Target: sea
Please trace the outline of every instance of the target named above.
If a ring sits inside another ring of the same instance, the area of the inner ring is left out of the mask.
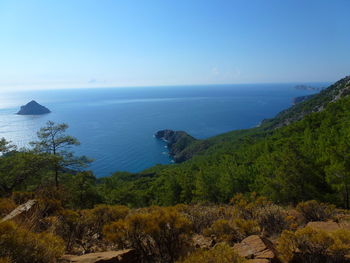
[[[163,129],[184,130],[196,138],[203,139],[233,130],[249,128],[256,126],[264,119],[274,117],[278,112],[291,106],[294,97],[312,94],[317,91],[296,89],[295,86],[301,83],[290,83],[288,84],[254,84],[178,86],[117,88],[86,88],[72,89],[0,92],[0,136],[10,140],[19,147],[29,147],[29,142],[37,140],[36,133],[49,120],[59,123],[67,123],[69,127],[67,134],[74,136],[80,141],[81,145],[73,149],[76,155],[84,155],[94,160],[88,169],[93,171],[97,177],[108,176],[117,171],[138,172],[157,164],[171,164],[172,160],[168,153],[165,142],[154,138],[154,132]],[[29,116],[15,115],[20,106],[34,100],[53,111],[49,114],[37,116]],[[326,87],[330,83],[307,83],[314,87]]]

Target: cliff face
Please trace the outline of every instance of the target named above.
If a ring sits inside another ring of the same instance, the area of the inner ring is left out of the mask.
[[[197,140],[185,132],[183,131],[175,131],[167,129],[165,130],[161,130],[157,132],[156,131],[155,137],[158,139],[162,139],[167,142],[167,146],[169,150],[169,153],[173,158],[176,163],[184,161],[188,159],[184,154],[184,150],[190,145],[194,143]]]
[[[33,100],[20,108],[19,112],[16,114],[21,115],[38,115],[50,113],[51,111],[47,108],[41,105],[35,101]]]

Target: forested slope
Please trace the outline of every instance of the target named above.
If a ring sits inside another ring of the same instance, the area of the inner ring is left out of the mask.
[[[193,142],[176,154],[182,157],[178,158],[182,161],[189,159],[196,155],[200,155],[212,152],[221,147],[223,143],[228,142],[233,145],[238,143],[244,136],[265,136],[275,129],[285,126],[302,119],[304,116],[313,112],[321,112],[330,102],[334,102],[350,93],[350,75],[333,84],[319,93],[314,95],[307,100],[301,102],[294,105],[287,109],[282,111],[273,118],[263,120],[260,126],[255,128],[241,130],[237,130],[218,135],[204,140],[197,140]]]
[[[120,202],[137,206],[154,204],[167,205],[178,203],[187,203],[200,201],[221,202],[227,202],[235,193],[255,191],[267,196],[280,203],[295,203],[299,201],[313,199],[332,202],[344,206],[349,207],[350,159],[349,137],[350,133],[350,99],[347,95],[349,88],[349,76],[336,83],[309,100],[296,105],[288,110],[281,113],[274,119],[265,122],[261,127],[247,130],[235,131],[208,139],[203,142],[211,145],[203,151],[184,163],[164,166],[155,166],[138,175],[134,175],[131,181],[128,176],[117,173],[109,178],[102,179],[100,183],[101,190],[105,193],[106,202]],[[275,129],[288,122],[294,122],[286,126]]]

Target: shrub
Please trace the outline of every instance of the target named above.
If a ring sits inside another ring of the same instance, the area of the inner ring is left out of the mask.
[[[84,235],[84,231],[80,228],[80,214],[72,210],[62,210],[59,215],[57,219],[57,217],[51,217],[46,220],[51,220],[53,231],[56,234],[63,238],[66,244],[66,250],[70,251],[73,245],[76,243],[77,239],[81,239],[81,236]]]
[[[254,193],[253,193],[248,197],[246,197],[242,194],[236,194],[231,200],[231,204],[233,204],[234,209],[234,213],[236,216],[241,218],[247,220],[255,219],[256,212],[257,210],[262,208],[263,207],[272,205],[272,202],[267,199],[268,198],[263,197],[259,197]]]
[[[13,210],[16,208],[16,204],[10,199],[4,198],[0,198],[0,218],[2,218],[6,216],[8,214]]]
[[[22,204],[26,202],[31,199],[35,199],[35,194],[32,192],[21,192],[15,191],[17,192],[13,192],[11,197],[14,202],[18,205]]]
[[[210,228],[203,231],[206,236],[214,236],[218,242],[227,242],[231,244],[236,243],[234,242],[239,242],[249,235],[256,234],[259,232],[259,227],[255,221],[253,220],[236,219],[230,220],[221,219],[214,222]]]
[[[287,218],[287,214],[284,209],[278,206],[273,204],[271,201],[264,197],[258,197],[254,192],[250,196],[246,197],[241,194],[235,195],[231,202],[234,207],[234,212],[235,216],[247,220],[255,220],[258,224],[263,232],[267,235],[280,234],[284,229],[288,228],[289,224]]]
[[[104,225],[125,218],[129,211],[127,207],[123,206],[97,205],[96,208],[77,211],[65,209],[60,211],[57,217],[49,217],[44,220],[49,226],[51,231],[63,238],[66,244],[66,249],[71,252],[73,248],[83,249],[83,252],[90,252],[93,246],[102,239],[102,230]]]
[[[11,258],[14,262],[19,263],[35,262],[40,263],[55,262],[57,258],[63,254],[64,250],[64,242],[58,237],[48,233],[43,233],[37,234],[29,231],[16,225],[12,222],[4,222],[0,224],[0,257],[6,258]]]
[[[288,228],[289,228],[289,224],[286,212],[280,207],[276,205],[272,204],[265,206],[263,206],[255,211],[254,216],[255,219],[258,223],[261,229],[266,235],[270,236],[274,234],[279,234],[284,230]]]
[[[12,258],[6,257],[1,257],[0,259],[0,263],[11,263],[14,262],[10,259]]]
[[[175,209],[185,215],[192,223],[194,228],[193,230],[197,233],[201,233],[204,229],[208,228],[216,221],[220,219],[228,219],[232,217],[232,209],[228,206],[224,207],[220,206],[188,205],[184,205],[182,204],[175,206]]]
[[[325,221],[329,219],[332,219],[336,213],[336,210],[334,205],[324,203],[320,203],[314,200],[309,200],[311,201],[302,202],[297,205],[296,209],[301,213],[304,218],[306,222],[306,223],[312,221]]]
[[[185,245],[188,239],[192,226],[190,221],[173,208],[153,208],[148,212],[131,214],[127,217],[104,227],[104,234],[107,239],[116,243],[123,247],[132,247],[139,253],[141,262],[173,262],[185,249]]]
[[[239,255],[235,254],[234,250],[228,245],[224,243],[219,243],[213,248],[209,250],[200,250],[202,249],[197,250],[191,254],[186,258],[184,260],[177,262],[180,263],[242,263],[247,262],[245,259],[240,257]]]
[[[337,231],[332,233],[327,233],[327,232],[306,227],[298,230],[296,232],[288,231],[284,231],[279,239],[277,248],[280,254],[281,258],[287,262],[309,263],[310,262],[316,263],[337,262],[345,262],[345,255],[350,254],[350,231],[346,230]]]
[[[101,236],[103,227],[105,225],[118,220],[120,219],[124,219],[129,213],[129,208],[125,206],[114,205],[97,205],[92,209],[86,210],[82,210],[81,213],[82,217],[84,218],[85,222],[94,234],[99,234],[97,235]]]

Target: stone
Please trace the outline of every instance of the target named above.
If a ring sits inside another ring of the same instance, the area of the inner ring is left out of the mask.
[[[257,235],[251,235],[243,240],[239,243],[235,244],[233,248],[238,255],[247,259],[251,260],[247,262],[256,263],[272,263],[279,262],[276,256],[276,253],[271,242],[265,238],[263,238]]]
[[[209,249],[211,246],[212,248],[215,243],[215,242],[213,238],[206,237],[202,235],[196,234],[192,237],[193,246],[197,248],[205,249]]]
[[[137,257],[134,249],[126,249],[124,250],[114,251],[110,251],[94,253],[90,253],[83,255],[79,256],[73,255],[63,255],[59,262],[72,263],[132,263],[137,262]]]
[[[2,219],[1,220],[0,222],[4,222],[10,220],[11,220],[18,216],[26,213],[33,208],[33,207],[37,202],[37,200],[28,200],[27,202],[21,205],[16,208],[10,213]]]
[[[270,263],[270,261],[266,259],[251,259],[246,262],[248,263]]]

